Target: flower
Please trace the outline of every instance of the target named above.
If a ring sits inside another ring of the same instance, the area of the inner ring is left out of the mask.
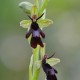
[[[31,35],[30,44],[32,48],[36,48],[38,44],[39,45],[41,45],[39,46],[44,47],[43,43],[41,39],[42,38],[40,37],[45,38],[45,34],[43,33],[42,28],[49,26],[51,24],[53,24],[53,21],[49,19],[44,19],[45,14],[43,12],[42,16],[41,13],[39,11],[37,6],[35,5],[33,5],[31,11],[29,8],[28,10],[30,13],[31,17],[29,16],[27,16],[31,19],[29,20],[23,20],[20,22],[20,26],[22,26],[24,28],[28,28],[28,32],[27,32],[25,37],[28,38],[29,38],[30,34]],[[25,6],[23,5],[27,5],[30,3],[21,3],[20,6],[23,7]],[[26,6],[25,10],[27,8]],[[43,15],[44,15],[44,16],[43,17]],[[41,19],[40,20],[40,18],[41,18]]]
[[[31,40],[30,41],[31,47],[36,48],[38,44],[42,47],[44,47],[43,43],[42,42],[41,37],[44,38],[45,38],[45,35],[41,29],[42,28],[46,27],[53,23],[53,21],[48,19],[39,19],[44,15],[42,14],[41,16],[37,18],[37,15],[33,15],[32,18],[29,16],[28,17],[32,20],[23,20],[20,22],[20,26],[22,26],[24,28],[28,28],[29,30],[26,34],[26,38],[30,38],[28,37],[32,34]],[[29,27],[30,27],[30,28],[29,29]]]
[[[29,15],[28,17],[31,19],[32,23],[31,23],[29,31],[26,33],[26,38],[28,38],[32,33],[31,42],[30,40],[31,47],[36,48],[38,44],[42,47],[44,47],[44,45],[43,44],[40,36],[42,36],[42,38],[45,38],[45,34],[43,32],[40,28],[37,22],[37,20],[41,18],[43,15],[43,13],[41,16],[37,18],[37,16],[35,15],[32,16],[32,19]]]
[[[43,70],[46,74],[47,78],[47,80],[57,80],[56,73],[58,73],[56,69],[55,69],[47,63],[46,64],[46,59],[48,59],[52,57],[52,56],[48,58],[47,54],[46,56],[45,54],[44,57],[42,61],[42,66]]]

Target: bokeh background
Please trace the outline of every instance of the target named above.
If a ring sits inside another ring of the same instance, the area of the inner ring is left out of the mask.
[[[61,59],[61,63],[57,64],[55,67],[58,71],[57,78],[58,76],[58,80],[80,80],[80,0],[50,0],[47,7],[47,18],[52,19],[54,22],[54,24],[44,30],[44,31],[46,34],[46,39],[44,40],[46,43],[47,44],[46,49],[46,53],[49,55],[54,54],[52,53],[56,52],[55,57],[59,58]],[[28,68],[30,57],[32,53],[32,51],[26,39],[25,40],[25,36],[27,29],[23,29],[23,28],[19,26],[19,22],[24,19],[27,19],[27,15],[18,7],[18,4],[24,0],[1,0],[0,1],[0,80],[28,80]],[[38,80],[44,80],[44,78],[45,76],[43,71],[41,71],[40,79]],[[26,0],[24,1],[28,1],[34,3],[34,0]]]

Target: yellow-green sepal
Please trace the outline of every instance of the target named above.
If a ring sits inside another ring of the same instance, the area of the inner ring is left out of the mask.
[[[38,9],[36,5],[33,5],[31,11],[31,18],[34,14],[35,15],[38,17]]]
[[[51,66],[53,66],[59,63],[60,61],[60,59],[56,58],[49,58],[51,59],[47,59],[46,62],[47,63]],[[42,63],[41,60],[39,60],[35,62],[35,65],[38,70],[40,68]]]
[[[42,28],[50,26],[52,23],[53,25],[53,21],[49,19],[41,19],[37,21],[39,25],[40,28]]]
[[[51,65],[52,66],[53,66],[59,63],[60,61],[60,59],[56,58],[49,58],[51,59],[47,59],[46,62],[47,63]]]
[[[26,28],[30,27],[31,23],[31,20],[23,20],[20,22],[20,26],[24,28]]]

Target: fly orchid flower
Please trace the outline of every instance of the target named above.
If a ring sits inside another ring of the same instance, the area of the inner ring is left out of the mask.
[[[57,80],[56,73],[58,73],[56,69],[55,69],[51,66],[49,65],[51,64],[46,63],[46,59],[48,59],[52,57],[53,55],[52,56],[48,58],[47,54],[46,56],[45,54],[44,57],[42,60],[42,67],[45,73],[46,73],[47,79],[48,80]]]
[[[26,34],[26,38],[30,38],[29,37],[31,34],[30,44],[32,48],[36,48],[38,44],[39,45],[41,45],[39,46],[44,47],[43,43],[41,39],[42,38],[40,37],[45,38],[45,34],[43,33],[42,28],[49,26],[51,24],[53,24],[53,21],[49,19],[44,19],[45,14],[43,13],[44,14],[40,13],[39,12],[38,7],[35,5],[33,5],[31,10],[31,14],[30,15],[32,16],[27,16],[31,19],[29,20],[23,20],[20,22],[20,26],[22,26],[24,28],[28,28],[28,32]],[[43,15],[44,15],[44,16],[43,17]]]
[[[42,28],[49,26],[51,24],[53,24],[53,21],[49,19],[40,19],[43,15],[43,14],[37,18],[37,15],[34,14],[32,17],[28,16],[31,20],[23,20],[20,22],[20,26],[22,26],[24,28],[28,28],[29,30],[26,34],[26,38],[30,38],[28,37],[32,34],[31,40],[30,41],[31,47],[36,48],[38,44],[42,47],[44,47],[43,43],[42,42],[41,37],[44,38],[45,38],[45,35],[41,29]]]
[[[31,42],[30,40],[31,47],[36,48],[38,44],[42,47],[44,47],[44,45],[43,44],[40,36],[42,36],[42,38],[45,38],[45,34],[43,32],[40,28],[37,22],[37,20],[41,18],[43,15],[43,13],[41,16],[37,18],[37,16],[35,15],[32,16],[32,19],[29,15],[28,17],[31,19],[32,23],[31,23],[29,31],[26,33],[26,38],[28,38],[32,33]]]

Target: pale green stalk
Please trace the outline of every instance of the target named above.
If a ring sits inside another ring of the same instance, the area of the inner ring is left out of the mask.
[[[29,80],[33,80],[32,68],[33,64],[33,54],[31,57],[29,68]]]
[[[38,45],[36,49],[32,49],[33,53],[33,57],[31,57],[31,59],[29,69],[29,80],[38,80],[40,71],[40,67],[39,69],[36,68],[35,63],[37,61],[41,59],[42,61],[42,58],[45,53],[45,47],[43,47],[43,48]],[[39,1],[38,0],[34,0],[36,1],[36,5],[39,11]],[[45,19],[45,12],[43,18]],[[44,0],[42,0],[42,1],[43,1]],[[30,41],[29,40],[29,42],[30,42]]]

